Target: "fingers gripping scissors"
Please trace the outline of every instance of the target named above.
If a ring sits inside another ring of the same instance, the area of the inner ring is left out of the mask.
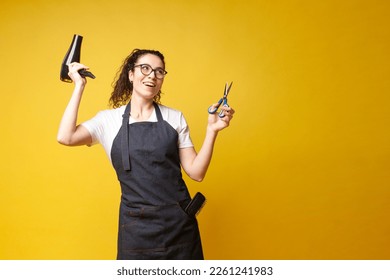
[[[216,106],[214,109],[211,105],[208,109],[208,113],[210,114],[214,114],[216,113],[218,109],[221,105],[222,103],[222,107],[229,107],[228,103],[227,102],[227,97],[231,88],[233,82],[231,82],[229,86],[228,83],[226,83],[224,91],[224,95],[223,96],[218,102],[217,108]],[[223,118],[225,115],[223,110],[221,110],[218,115],[221,118]]]

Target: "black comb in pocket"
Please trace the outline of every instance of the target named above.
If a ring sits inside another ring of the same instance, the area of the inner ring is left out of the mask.
[[[204,205],[206,201],[206,199],[204,195],[202,193],[198,192],[197,192],[193,198],[186,207],[185,210],[185,211],[189,216],[194,217],[198,214]]]

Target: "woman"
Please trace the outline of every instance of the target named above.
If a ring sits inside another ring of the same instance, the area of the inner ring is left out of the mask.
[[[212,155],[214,145],[218,132],[227,127],[234,113],[232,108],[224,107],[225,117],[219,119],[218,114],[209,115],[205,140],[198,154],[191,141],[187,124],[181,112],[162,105],[159,103],[162,84],[166,75],[164,57],[159,51],[135,49],[125,60],[121,68],[110,99],[113,109],[100,112],[92,119],[77,126],[77,114],[83,92],[87,81],[77,71],[81,69],[89,69],[85,65],[74,63],[69,64],[69,74],[75,85],[72,96],[65,110],[58,132],[58,142],[69,146],[102,144],[116,171],[122,192],[120,210],[117,259],[204,259],[198,226],[196,219],[187,215],[183,209],[191,199],[185,183],[182,178],[181,167],[193,180],[202,181],[208,168]]]

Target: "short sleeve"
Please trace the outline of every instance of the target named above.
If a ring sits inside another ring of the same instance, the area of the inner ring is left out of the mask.
[[[104,129],[103,124],[102,112],[98,112],[93,118],[82,123],[80,124],[88,130],[91,135],[92,139],[92,145],[94,145],[98,143],[101,143],[101,137],[103,133]]]
[[[121,126],[122,122],[122,117],[124,110],[124,106],[116,109],[104,110],[99,112],[91,119],[82,123],[82,125],[88,130],[91,135],[92,139],[92,145],[99,143],[103,146],[108,156],[110,157],[111,150],[113,141],[119,130]]]
[[[178,143],[178,147],[181,148],[185,148],[192,147],[194,146],[191,139],[190,134],[190,130],[185,118],[183,114],[181,112],[180,114],[180,121],[179,119],[180,126]]]

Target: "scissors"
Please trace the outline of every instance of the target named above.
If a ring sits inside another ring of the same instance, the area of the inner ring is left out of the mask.
[[[228,83],[226,83],[224,91],[224,95],[223,96],[218,102],[218,103],[217,107],[214,108],[213,109],[211,105],[208,109],[208,113],[211,114],[215,114],[218,109],[222,103],[222,107],[229,107],[228,103],[227,102],[227,97],[231,88],[233,82],[231,82],[229,86]],[[223,110],[221,110],[218,115],[221,118],[223,118],[225,115]]]

